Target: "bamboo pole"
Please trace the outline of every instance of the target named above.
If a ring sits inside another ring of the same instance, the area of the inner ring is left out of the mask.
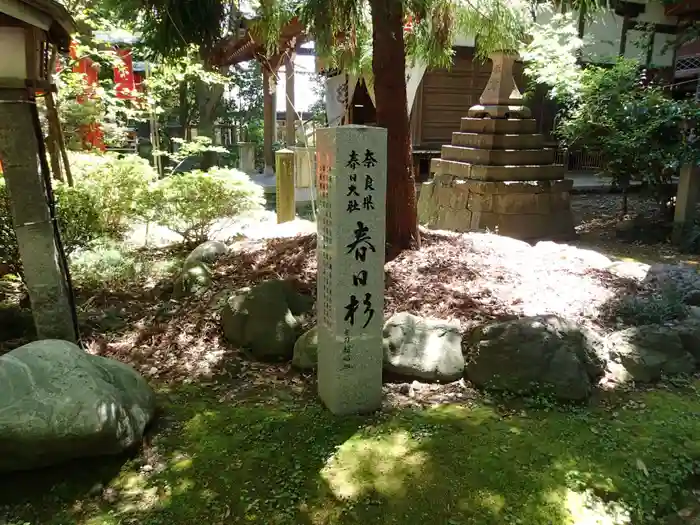
[[[49,69],[47,73],[47,79],[50,83],[45,95],[45,99],[47,110],[47,117],[49,124],[49,135],[54,139],[63,162],[64,172],[66,181],[71,188],[74,184],[74,182],[65,144],[65,139],[60,121],[56,102],[53,95],[54,83],[50,81],[52,76],[54,74],[57,57],[57,51],[54,45],[49,63]],[[60,172],[60,164],[56,158],[59,172]]]

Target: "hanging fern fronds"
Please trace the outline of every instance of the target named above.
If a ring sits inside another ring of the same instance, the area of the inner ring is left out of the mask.
[[[253,5],[256,15],[255,19],[250,21],[250,28],[262,41],[265,47],[266,54],[270,56],[280,52],[279,46],[285,29],[299,14],[300,3],[296,0],[260,0]]]
[[[405,37],[407,56],[411,62],[419,61],[427,64],[431,67],[440,67],[449,68],[453,61],[453,47],[457,34],[457,4],[452,0],[407,0],[405,7],[413,22],[412,30]]]

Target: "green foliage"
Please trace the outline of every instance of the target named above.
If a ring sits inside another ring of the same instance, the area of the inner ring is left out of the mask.
[[[143,35],[144,42],[155,55],[168,58],[187,55],[191,45],[197,45],[203,58],[210,55],[228,27],[224,22],[233,18],[234,3],[222,0],[104,0],[106,4],[123,20],[134,20],[136,12],[140,15],[137,24]]]
[[[140,217],[142,199],[148,190],[149,184],[157,178],[157,174],[146,160],[136,155],[119,156],[114,154],[99,155],[85,154],[73,154],[70,159],[76,183],[85,187],[98,205],[106,233],[116,238],[121,237],[131,221]]]
[[[13,223],[10,197],[4,179],[0,179],[0,264],[7,265],[10,272],[17,275],[21,275],[22,271],[21,260]]]
[[[670,321],[687,318],[689,311],[682,295],[675,287],[669,286],[652,295],[640,295],[636,294],[624,295],[608,306],[608,314],[614,317],[624,326],[637,326],[651,324],[664,324]]]
[[[79,249],[87,247],[103,234],[103,225],[97,203],[86,186],[78,186],[71,188],[59,183],[55,185],[56,214],[61,234],[61,238],[66,254],[70,254]],[[0,263],[7,265],[11,273],[22,276],[22,265],[12,217],[10,198],[4,180],[0,180]]]
[[[178,255],[154,253],[143,250],[136,250],[124,244],[107,239],[92,244],[90,248],[77,251],[68,259],[74,283],[79,288],[98,291],[126,289],[133,290],[138,286],[149,287],[163,279],[170,279],[182,269],[182,256]]]
[[[700,152],[688,137],[687,124],[698,121],[700,110],[693,102],[672,100],[661,88],[646,80],[645,73],[635,60],[619,59],[609,68],[589,66],[581,73],[581,85],[578,97],[571,101],[571,107],[559,124],[557,132],[569,147],[583,146],[601,153],[605,170],[621,187],[625,187],[632,179],[644,180],[652,186],[664,183],[683,163],[700,163]]]
[[[213,145],[212,139],[205,136],[197,136],[191,142],[180,138],[173,138],[172,142],[180,145],[179,149],[174,153],[164,152],[156,152],[156,154],[161,154],[173,160],[177,163],[181,162],[189,157],[196,157],[202,155],[206,152],[210,152],[227,154],[228,150],[222,147]]]
[[[169,176],[153,184],[147,198],[148,203],[145,207],[153,212],[152,220],[183,236],[187,242],[200,242],[206,240],[215,221],[224,217],[234,217],[244,212],[261,208],[264,202],[262,188],[251,181],[248,176],[239,171],[231,169],[214,168],[207,172],[196,171]]]
[[[72,277],[76,285],[83,288],[108,290],[122,287],[134,282],[143,269],[136,257],[117,243],[104,243],[89,250],[81,250],[70,257],[69,264]]]
[[[582,70],[579,63],[578,55],[585,41],[578,37],[577,21],[571,13],[554,14],[548,23],[533,23],[529,32],[530,40],[521,46],[520,55],[525,64],[525,73],[531,84],[531,89],[538,85],[546,85],[549,89],[549,97],[566,104],[576,99],[581,88],[581,82]]]
[[[529,31],[533,23],[533,6],[531,2],[524,0],[470,0],[461,4],[461,8],[457,13],[457,20],[458,34],[467,34],[474,35],[477,41],[476,52],[477,57],[485,58],[494,52],[517,53],[523,43],[528,37]]]
[[[105,231],[105,226],[103,222],[103,216],[93,193],[84,185],[77,185],[73,187],[58,182],[54,187],[56,203],[56,214],[61,233],[61,237],[66,254],[70,254],[76,250],[90,245],[94,241],[103,235]]]

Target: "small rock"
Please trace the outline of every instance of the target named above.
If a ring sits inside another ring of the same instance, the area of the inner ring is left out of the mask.
[[[614,263],[607,268],[607,271],[616,276],[621,278],[632,279],[640,282],[645,280],[651,267],[647,264],[629,261],[620,261]]]
[[[399,386],[399,393],[403,395],[407,395],[410,393],[411,389],[409,384],[405,383],[404,383]]]
[[[197,262],[185,266],[185,268],[175,282],[173,288],[173,297],[177,299],[183,298],[189,295],[200,295],[207,291],[212,286],[212,275],[210,270],[205,263]]]
[[[101,483],[96,483],[89,489],[88,494],[89,497],[94,497],[102,494],[102,493],[104,489],[104,485]]]
[[[195,248],[188,256],[185,260],[183,267],[184,269],[202,263],[213,263],[228,252],[228,248],[224,243],[216,241],[206,241]]]
[[[541,391],[565,400],[579,400],[587,398],[603,374],[606,365],[601,357],[602,341],[591,331],[557,316],[549,315],[522,318],[517,320],[490,324],[475,330],[468,341],[470,348],[465,372],[468,379],[477,386],[523,394]]]
[[[700,307],[700,290],[693,290],[689,292],[684,296],[684,303],[689,305],[693,307]]]
[[[430,381],[452,382],[462,377],[464,369],[464,359],[461,346],[461,335],[459,323],[451,323],[443,321],[423,318],[405,312],[396,314],[387,321],[384,328],[384,370],[406,377],[416,377]]]
[[[298,338],[294,346],[292,365],[301,370],[313,370],[317,368],[317,350],[318,344],[317,327],[314,327]]]
[[[292,358],[296,341],[302,332],[305,318],[312,310],[314,302],[312,298],[298,293],[290,281],[270,280],[253,287],[240,290],[228,300],[222,311],[221,320],[225,339],[233,344],[250,350],[256,358],[263,360],[288,360]]]
[[[658,380],[662,374],[675,375],[694,372],[695,366],[695,360],[685,349],[679,333],[673,328],[657,325],[646,325],[615,332],[607,337],[605,343],[611,360],[622,366],[632,380],[646,383]]]
[[[105,489],[102,493],[102,499],[107,502],[110,503],[114,503],[119,499],[119,495],[118,491],[113,488],[110,487]]]

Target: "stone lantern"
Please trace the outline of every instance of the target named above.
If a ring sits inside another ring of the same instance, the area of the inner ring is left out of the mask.
[[[50,93],[54,88],[51,83],[52,67],[50,58],[53,51],[67,52],[75,25],[65,8],[53,0],[0,0],[0,113],[0,161],[11,203],[13,221],[24,271],[24,279],[29,295],[39,339],[53,338],[73,341],[77,339],[75,316],[69,286],[68,272],[53,211],[53,204],[43,135],[40,124],[36,102],[38,94]]]

